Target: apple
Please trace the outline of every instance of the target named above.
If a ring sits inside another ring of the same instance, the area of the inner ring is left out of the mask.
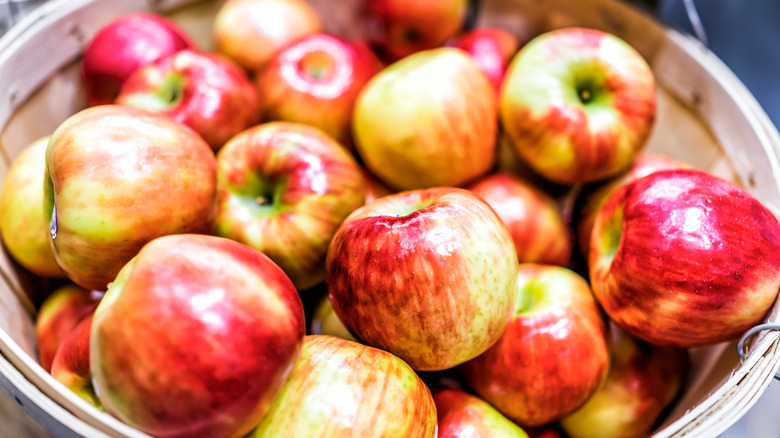
[[[279,50],[256,80],[257,87],[264,100],[264,115],[267,120],[279,120],[309,124],[319,128],[345,146],[351,147],[351,124],[353,107],[358,94],[368,80],[384,67],[368,46],[358,40],[349,40],[322,33],[317,33],[302,38]]]
[[[216,151],[228,140],[243,130],[260,122],[261,110],[259,96],[244,70],[227,58],[215,54],[190,50],[182,50],[137,69],[124,83],[115,103],[134,106],[163,113],[193,129]]]
[[[84,50],[81,65],[81,79],[84,86],[88,105],[92,106],[112,103],[118,94],[123,83],[136,69],[169,54],[195,46],[188,35],[169,19],[153,13],[135,13],[122,16],[100,28],[92,37]]]
[[[51,375],[57,380],[80,397],[98,408],[102,408],[99,400],[92,385],[90,363],[90,351],[89,347],[90,335],[94,312],[89,312],[64,339],[61,346],[54,357],[51,369]]]
[[[669,404],[675,400],[684,384],[690,364],[688,350],[672,347],[653,346],[636,339],[612,324],[610,328],[610,344],[611,356],[610,369],[605,383],[582,407],[560,420],[562,428],[570,438],[642,438],[650,436],[656,422]]]
[[[262,70],[278,50],[294,41],[307,35],[319,32],[322,26],[321,20],[316,10],[304,0],[227,0],[220,8],[214,18],[212,29],[215,51],[232,59],[252,74]]]
[[[153,436],[245,436],[263,417],[293,368],[301,350],[305,331],[305,320],[302,303],[292,283],[278,266],[260,252],[232,240],[201,234],[180,234],[159,237],[148,243],[118,274],[95,312],[90,337],[90,361],[95,389],[105,410],[127,424]]]
[[[442,46],[463,27],[469,8],[469,0],[431,0],[425,1],[403,0],[363,0],[365,20],[368,40],[389,60],[397,60],[416,52]]]
[[[80,321],[95,308],[102,297],[102,293],[95,291],[89,291],[72,284],[66,284],[56,288],[43,301],[38,311],[35,322],[35,334],[40,364],[46,371],[50,372],[54,357],[62,342]]]
[[[556,421],[583,405],[596,391],[606,377],[609,363],[609,356],[605,322],[586,280],[575,272],[563,267],[539,264],[521,264],[519,268],[518,285],[515,296],[516,304],[509,324],[498,341],[484,353],[461,366],[464,378],[480,397],[521,426],[536,427]]]
[[[447,388],[435,392],[433,396],[437,408],[438,430],[437,438],[488,437],[519,438],[528,438],[528,434],[519,426],[505,417],[493,407],[483,400],[462,390],[454,388]]]
[[[365,204],[369,203],[376,199],[393,193],[393,191],[369,172],[365,167],[361,165],[361,171],[364,177],[366,192]]]
[[[458,48],[468,53],[489,79],[497,94],[499,93],[508,64],[517,52],[520,46],[520,41],[515,35],[506,30],[496,27],[479,27],[458,36],[448,42],[449,46]]]
[[[338,317],[355,337],[372,346],[386,350],[406,361],[414,370],[433,371],[451,368],[480,354],[498,340],[509,321],[517,289],[517,258],[508,230],[488,204],[467,189],[442,187],[402,192],[382,197],[356,210],[344,221],[331,242],[326,261],[326,281],[331,302]]]
[[[632,47],[616,36],[593,29],[579,28],[564,28],[548,32],[534,38],[519,51],[508,67],[499,99],[500,120],[518,155],[535,171],[551,181],[562,184],[587,183],[606,179],[625,171],[639,152],[644,148],[656,118],[656,91],[654,75],[644,58]]]
[[[495,163],[497,126],[496,107],[496,96],[489,81],[470,57],[459,49],[445,47],[420,52],[396,62],[377,74],[364,86],[356,101],[353,118],[353,135],[357,152],[368,170],[393,189],[406,190],[444,186],[459,186],[487,173]]]
[[[505,172],[497,172],[483,177],[467,187],[486,201],[495,211],[508,228],[512,237],[517,254],[519,263],[540,263],[567,266],[572,252],[573,243],[569,226],[564,220],[556,200],[550,195],[523,179]]]
[[[241,242],[263,252],[284,270],[299,290],[309,289],[325,280],[325,259],[330,241],[342,221],[355,209],[365,202],[365,186],[359,165],[350,152],[322,131],[309,125],[287,122],[268,122],[244,131],[229,141],[217,155],[218,205],[213,234]]]
[[[679,169],[691,167],[686,164],[669,156],[649,153],[640,153],[632,163],[628,171],[608,181],[598,184],[593,184],[585,187],[579,197],[575,221],[578,246],[583,255],[588,256],[591,233],[596,214],[612,193],[627,183],[661,170]]]
[[[760,322],[773,303],[780,287],[780,222],[765,205],[734,183],[702,171],[689,169],[660,171],[629,183],[614,193],[599,211],[593,227],[589,258],[589,271],[594,294],[606,313],[622,328],[638,338],[650,343],[684,348],[715,343],[736,338]]]
[[[51,239],[56,260],[72,281],[85,289],[106,290],[108,284],[145,243],[161,235],[180,233],[206,233],[210,231],[216,207],[216,161],[213,151],[194,131],[162,114],[122,105],[103,105],[85,109],[71,116],[58,127],[52,135],[47,150],[44,189],[45,216],[51,218]]]
[[[26,147],[13,159],[0,188],[0,235],[9,255],[25,269],[39,276],[49,278],[65,278],[65,274],[57,263],[48,239],[49,218],[45,217],[42,207],[44,192],[45,155],[49,137],[47,136],[34,141]]]
[[[310,333],[334,336],[357,342],[354,337],[347,329],[335,313],[332,305],[327,295],[323,295],[318,301],[315,307],[312,315],[311,328]]]
[[[267,414],[250,436],[251,438],[290,437],[308,436],[322,438],[361,437],[436,437],[436,408],[429,389],[404,361],[385,351],[340,338],[324,335],[310,335],[305,338],[302,352],[290,376]]]

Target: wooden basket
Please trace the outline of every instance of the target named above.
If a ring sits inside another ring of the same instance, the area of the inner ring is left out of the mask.
[[[496,24],[528,37],[546,30],[573,25],[602,29],[623,38],[642,53],[652,67],[659,84],[658,119],[647,150],[669,155],[700,169],[736,181],[776,212],[780,211],[780,136],[754,98],[721,61],[694,39],[658,23],[652,17],[616,0],[483,0],[477,24]],[[105,23],[123,14],[145,10],[166,13],[188,31],[201,48],[211,48],[211,20],[221,1],[154,0],[51,0],[26,17],[0,39],[0,177],[4,177],[13,158],[33,140],[52,133],[56,126],[85,105],[78,79],[78,60],[87,40]],[[146,436],[89,405],[52,378],[38,365],[34,333],[35,308],[30,297],[40,296],[45,285],[18,266],[0,248],[0,386],[20,403],[34,418],[56,436]],[[718,436],[752,407],[771,381],[779,365],[778,332],[766,332],[753,337],[746,362],[740,362],[735,341],[692,350],[693,372],[684,392],[654,436],[659,437]],[[356,37],[361,31],[356,10],[358,0],[310,0],[325,18],[327,30]],[[766,317],[766,322],[778,322],[778,302]]]

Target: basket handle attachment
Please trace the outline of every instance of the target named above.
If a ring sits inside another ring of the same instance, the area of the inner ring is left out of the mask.
[[[740,358],[743,362],[747,360],[747,356],[745,352],[745,343],[753,336],[761,331],[772,330],[780,331],[780,324],[765,323],[756,326],[750,329],[742,336],[737,344],[737,352]],[[776,373],[774,377],[776,380],[780,381],[780,373]]]

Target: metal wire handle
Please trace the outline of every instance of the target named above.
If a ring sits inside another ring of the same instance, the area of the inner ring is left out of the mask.
[[[747,360],[747,356],[745,352],[744,345],[747,341],[750,338],[761,331],[772,330],[780,331],[780,324],[764,323],[766,324],[761,324],[754,327],[749,330],[742,336],[737,345],[737,352],[740,358],[743,362]],[[774,378],[780,382],[780,372],[775,374]]]
[[[696,37],[704,46],[704,47],[708,47],[708,41],[706,33],[699,14],[695,4],[693,0],[683,0],[684,7],[688,18],[691,23],[694,33]]]

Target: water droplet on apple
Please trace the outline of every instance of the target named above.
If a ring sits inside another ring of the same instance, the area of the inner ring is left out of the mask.
[[[55,239],[57,234],[57,212],[56,203],[53,208],[52,215],[50,222],[50,234],[52,239]]]

